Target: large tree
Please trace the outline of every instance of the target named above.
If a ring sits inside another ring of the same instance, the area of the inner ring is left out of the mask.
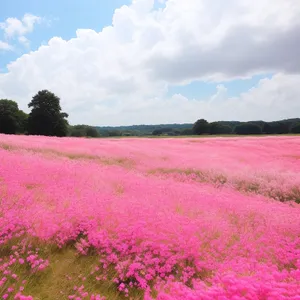
[[[23,111],[19,110],[18,105],[15,101],[5,99],[1,99],[0,102],[0,133],[11,134],[19,133],[23,133],[25,131],[27,116]]]
[[[198,120],[197,120],[193,127],[193,133],[198,135],[202,134],[209,133],[209,123],[204,119],[200,119]]]
[[[28,119],[28,133],[34,135],[59,136],[66,136],[68,132],[68,123],[66,119],[68,116],[68,114],[61,112],[60,98],[53,93],[47,90],[42,90],[37,93],[32,99],[28,106],[28,107],[32,109]]]
[[[211,123],[210,124],[210,134],[214,135],[217,134],[231,134],[232,132],[232,128],[228,125],[224,125],[218,122],[213,122]]]

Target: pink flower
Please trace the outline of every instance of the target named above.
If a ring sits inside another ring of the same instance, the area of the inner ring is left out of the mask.
[[[158,299],[190,300],[195,299],[235,299],[243,297],[249,299],[294,299],[298,298],[300,271],[299,250],[300,206],[294,203],[300,196],[300,138],[296,136],[275,137],[151,139],[93,140],[66,138],[0,135],[0,182],[5,188],[1,190],[0,247],[15,247],[0,262],[0,294],[8,293],[8,286],[18,289],[20,279],[12,272],[26,263],[33,273],[44,270],[49,265],[47,243],[64,250],[67,245],[75,244],[78,250],[74,256],[87,255],[90,251],[99,266],[87,265],[85,272],[92,270],[89,280],[110,281],[113,273],[114,283],[124,296],[133,297],[135,288],[142,289],[146,299],[151,300],[152,288],[158,292]],[[73,292],[69,299],[89,297],[93,300],[103,299],[83,286]],[[9,294],[19,300],[25,287],[19,289],[19,295]],[[79,279],[74,275],[69,280],[75,285]],[[38,241],[41,246],[37,249],[34,242],[28,246],[30,240]],[[6,277],[15,282],[15,286],[7,283]],[[84,281],[86,273],[78,277]],[[30,296],[21,296],[26,300]]]
[[[20,258],[19,261],[20,264],[24,264],[24,259],[22,258]]]

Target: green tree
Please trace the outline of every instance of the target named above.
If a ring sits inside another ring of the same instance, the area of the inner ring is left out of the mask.
[[[75,137],[85,137],[86,135],[86,125],[76,125],[74,126],[70,126],[69,132],[70,130],[70,136]]]
[[[229,125],[225,125],[221,124],[218,122],[214,122],[210,123],[210,134],[214,135],[215,134],[230,134],[232,133],[232,129]]]
[[[181,133],[183,135],[192,135],[193,133],[193,129],[191,128],[185,128],[187,129],[183,129]]]
[[[27,133],[28,117],[28,113],[27,115],[24,111],[20,110],[19,110],[17,114],[18,122],[18,128],[17,132],[20,133]]]
[[[122,131],[118,130],[109,130],[108,132],[108,136],[113,137],[123,136],[122,135]]]
[[[267,125],[263,127],[263,132],[269,133],[272,134],[285,134],[289,133],[291,125],[288,121],[277,121],[273,122],[268,122],[269,126]]]
[[[70,126],[70,136],[77,137],[99,137],[100,135],[99,131],[94,127],[86,125],[76,125],[74,126]]]
[[[237,125],[235,128],[234,132],[237,134],[246,135],[257,134],[261,134],[262,132],[262,130],[260,126],[255,124],[249,123],[242,123],[244,124]]]
[[[300,122],[298,123],[297,123],[293,125],[292,126],[290,132],[296,134],[300,134]]]
[[[209,123],[204,119],[200,119],[198,120],[197,120],[193,127],[193,133],[198,135],[202,134],[209,133]]]
[[[270,124],[272,123],[265,122],[262,128],[262,132],[266,134],[272,134],[274,133],[274,129],[272,125]]]
[[[155,129],[152,133],[152,135],[156,135],[157,136],[163,134],[163,133],[162,129]]]
[[[28,133],[34,135],[59,136],[66,136],[68,132],[68,123],[66,119],[69,115],[61,111],[60,98],[51,92],[47,90],[42,90],[37,93],[32,99],[28,106],[28,107],[33,109],[32,110],[28,118]]]
[[[100,136],[100,134],[98,130],[94,127],[90,126],[87,126],[86,131],[86,136],[89,137],[93,137],[95,138]]]
[[[0,132],[2,133],[9,134],[22,133],[25,131],[27,116],[23,111],[19,110],[18,105],[15,101],[5,99],[1,99],[3,100],[0,100]]]

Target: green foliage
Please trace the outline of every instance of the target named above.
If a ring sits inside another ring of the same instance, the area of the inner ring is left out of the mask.
[[[17,113],[18,125],[18,133],[25,133],[27,132],[28,122],[28,114],[27,114],[21,110],[20,109]]]
[[[173,135],[176,135],[173,132],[173,129],[171,128],[166,127],[164,128],[159,128],[155,129],[152,133],[152,135],[161,135],[165,134],[164,135],[168,134],[173,133]]]
[[[185,128],[187,129],[183,129],[181,132],[182,135],[193,135],[193,129],[191,128]]]
[[[287,119],[289,120],[285,120],[270,122],[264,123],[263,127],[262,128],[262,132],[268,134],[285,134],[292,133],[291,129],[296,123],[300,122],[300,120],[298,119]]]
[[[94,137],[98,137],[100,136],[99,132],[96,128],[89,126],[88,125],[86,132],[88,137],[92,137],[96,138]]]
[[[108,136],[111,137],[115,137],[122,136],[122,131],[116,130],[109,130],[108,132]]]
[[[262,130],[260,126],[255,124],[249,123],[245,123],[236,126],[234,132],[237,134],[243,135],[260,134],[262,133]]]
[[[27,106],[32,109],[28,119],[28,133],[34,135],[59,136],[66,136],[68,132],[68,123],[66,119],[69,116],[65,113],[61,112],[60,98],[51,92],[47,90],[42,90],[37,93],[32,99],[32,101]]]
[[[124,131],[123,133],[122,131],[122,136],[127,136],[127,137],[131,136],[135,136],[136,135],[132,132],[128,131]]]
[[[192,129],[185,129],[181,131],[182,130],[172,128],[170,127],[163,127],[159,128],[156,128],[152,133],[152,135],[157,136],[163,135],[166,136],[177,136],[184,135],[193,134]]]
[[[265,122],[262,128],[262,133],[268,134],[272,134],[273,132],[273,126],[269,123],[266,122],[266,124]]]
[[[171,124],[149,125],[117,126],[119,127],[96,127],[99,129],[101,137],[118,136],[147,136],[151,135],[158,136],[162,135],[164,136],[191,135],[196,134],[193,129],[193,124],[185,123],[187,124]],[[258,126],[262,129],[262,133],[269,134],[286,134],[290,132],[290,128],[296,123],[300,122],[300,119],[289,119],[273,122],[255,121],[247,122]],[[235,127],[245,123],[237,121],[219,121],[205,124],[208,126],[203,134],[233,134]]]
[[[163,133],[161,129],[155,129],[152,133],[152,135],[161,135]]]
[[[17,130],[18,126],[17,114],[19,110],[18,107],[17,103],[11,100],[3,99],[4,100],[0,100],[0,132],[2,133],[11,134],[15,134]]]
[[[283,122],[272,122],[271,124],[270,122],[271,128],[271,129],[270,133],[273,134],[284,134],[289,133],[289,125],[287,123]]]
[[[202,134],[209,133],[210,127],[208,122],[204,119],[201,119],[197,120],[193,127],[193,133],[198,135]]]
[[[77,125],[73,126],[70,126],[69,132],[70,136],[77,137],[99,137],[100,135],[98,130],[94,127],[86,125]]]
[[[193,125],[194,124],[160,124],[158,125],[141,125],[123,126],[109,127],[111,126],[101,127],[95,127],[100,131],[100,135],[104,137],[112,136],[112,134],[118,134],[118,136],[148,136],[153,134],[153,133],[156,129],[160,129],[171,128],[175,135],[179,134],[176,132],[181,132],[186,129],[192,130],[191,129]],[[169,133],[164,133],[167,134]]]
[[[300,122],[298,123],[297,123],[293,125],[292,126],[290,132],[296,134],[300,134]]]
[[[19,111],[18,104],[14,101],[5,99],[1,99],[3,100],[0,100],[0,132],[3,133],[9,134],[22,133],[25,131],[26,127],[27,118],[27,114],[20,110]]]
[[[228,125],[224,125],[218,122],[212,122],[214,123],[210,123],[210,134],[231,134],[232,132],[232,128]]]

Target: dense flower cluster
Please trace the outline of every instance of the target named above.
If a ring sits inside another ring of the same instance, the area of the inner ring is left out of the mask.
[[[33,282],[46,282],[59,267],[59,258],[76,256],[78,265],[81,259],[88,263],[81,271],[65,268],[64,279],[69,290],[63,287],[60,291],[62,299],[110,299],[108,291],[114,290],[121,297],[155,299],[300,299],[300,207],[298,202],[300,182],[300,141],[299,137],[192,139],[127,139],[94,140],[7,136],[1,135],[0,140],[0,292],[2,299],[34,299],[38,291]]]

